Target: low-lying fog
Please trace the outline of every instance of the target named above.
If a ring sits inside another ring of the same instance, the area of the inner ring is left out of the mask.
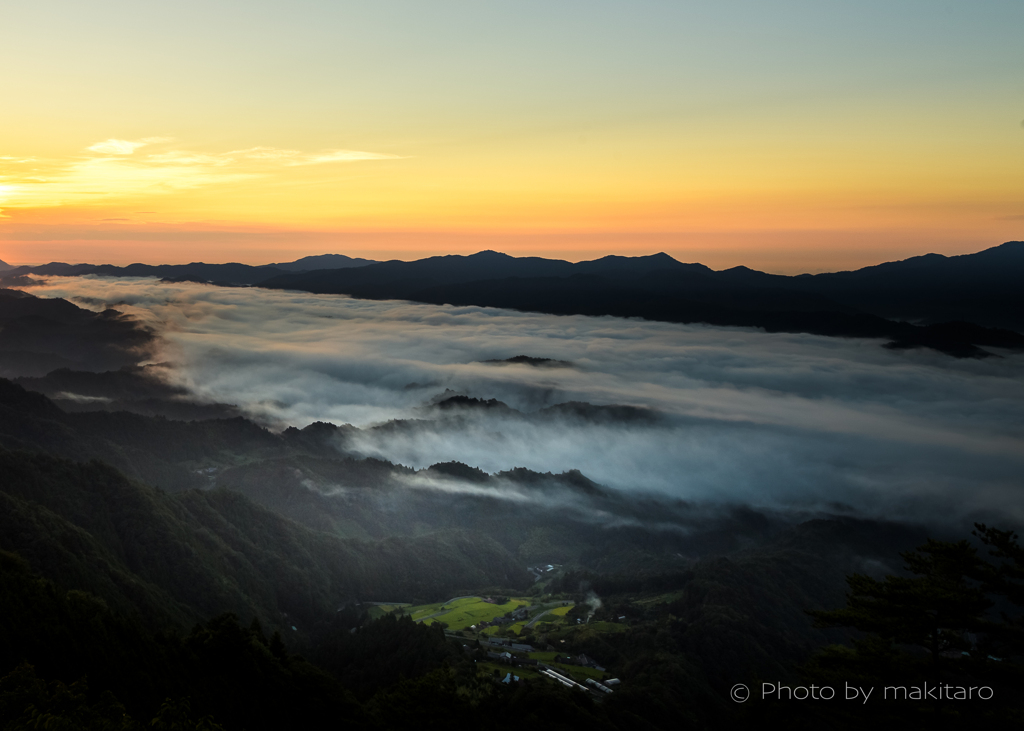
[[[173,364],[172,377],[205,400],[237,404],[272,429],[323,421],[367,427],[396,419],[436,420],[408,428],[364,430],[357,443],[360,452],[417,468],[453,459],[493,472],[520,466],[544,472],[577,468],[596,482],[624,490],[639,489],[697,501],[744,501],[758,506],[857,511],[872,516],[1021,518],[1024,453],[1024,355],[962,361],[928,350],[892,351],[880,342],[582,316],[562,317],[474,307],[454,307],[193,284],[163,284],[151,279],[53,278],[33,294],[64,297],[92,310],[112,306],[140,317],[164,337],[158,359]],[[458,419],[423,407],[447,389],[481,399],[497,399],[526,414],[566,401],[629,405],[658,410],[662,419],[602,422],[573,417],[524,418],[496,410],[473,409]],[[573,367],[551,368],[483,363],[520,355],[569,361]]]

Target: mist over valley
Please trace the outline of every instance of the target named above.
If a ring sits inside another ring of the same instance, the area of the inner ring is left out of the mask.
[[[883,350],[876,341],[578,316],[560,317],[487,308],[441,306],[143,280],[58,277],[28,290],[40,296],[62,297],[94,310],[117,307],[145,324],[158,337],[149,361],[160,364],[160,378],[200,402],[228,404],[275,431],[321,422],[358,427],[337,438],[338,450],[420,469],[436,463],[458,461],[492,474],[518,467],[556,474],[576,469],[605,486],[686,500],[804,511],[850,511],[866,517],[966,518],[1013,509],[1024,447],[1022,360],[1015,352],[988,359],[955,359],[929,350]],[[560,369],[503,361],[523,354],[562,362]]]

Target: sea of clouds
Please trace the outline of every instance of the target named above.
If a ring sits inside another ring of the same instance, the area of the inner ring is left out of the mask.
[[[876,518],[965,519],[1024,518],[1024,355],[1008,353],[984,360],[956,359],[926,349],[889,351],[878,341],[651,322],[608,317],[554,316],[475,307],[456,307],[139,279],[53,278],[30,290],[38,296],[63,297],[90,309],[116,308],[137,316],[162,336],[155,360],[171,363],[170,377],[202,400],[236,404],[258,421],[276,429],[325,421],[365,428],[354,440],[358,452],[414,467],[455,460],[492,472],[521,466],[542,472],[578,469],[596,482],[619,489],[658,493],[695,502],[745,503],[760,507],[851,512]],[[579,418],[530,418],[544,407],[571,401],[638,406],[659,411],[663,418],[651,421],[594,422]],[[484,399],[497,399],[528,416],[476,410],[459,418],[442,418],[425,406],[446,390]],[[571,369],[483,363],[517,355],[570,361]],[[405,429],[367,428],[405,418],[421,420]]]

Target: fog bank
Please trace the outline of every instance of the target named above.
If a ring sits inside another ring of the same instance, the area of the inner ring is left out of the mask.
[[[352,442],[359,453],[417,467],[455,459],[492,473],[520,466],[547,473],[578,468],[596,482],[620,489],[652,491],[694,501],[733,501],[768,507],[853,511],[870,516],[1010,515],[1019,522],[1024,452],[1024,355],[1008,353],[982,361],[954,359],[929,350],[890,351],[871,341],[591,317],[559,317],[473,307],[436,306],[262,290],[85,277],[54,278],[30,291],[40,296],[61,296],[93,310],[114,307],[138,316],[162,335],[158,358],[171,364],[170,377],[205,401],[235,403],[254,418],[274,428],[325,421],[365,428]],[[583,415],[540,413],[545,407],[572,401],[635,406],[659,412],[651,420],[593,419]],[[483,399],[497,399],[515,410],[470,408],[439,410],[428,406],[447,390]],[[568,369],[485,363],[518,355],[569,361]],[[383,428],[390,420],[414,420]]]

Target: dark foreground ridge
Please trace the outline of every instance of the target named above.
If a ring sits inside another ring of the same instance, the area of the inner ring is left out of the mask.
[[[1024,554],[1010,534],[991,529],[979,534],[993,552],[967,543],[927,541],[920,528],[834,516],[793,522],[741,507],[710,513],[684,503],[618,496],[574,470],[556,476],[517,469],[492,475],[462,463],[440,463],[418,473],[391,463],[348,457],[333,447],[345,434],[324,424],[274,435],[240,419],[191,423],[119,413],[66,414],[45,397],[0,379],[0,691],[0,728],[265,729],[322,727],[325,719],[344,728],[640,729],[793,728],[1002,728],[1019,718],[1022,645],[1019,632]],[[851,680],[863,688],[945,686],[986,688],[984,695],[954,706],[929,698],[804,705],[761,696],[762,685],[844,689]],[[221,462],[206,489],[158,489],[95,458],[147,463],[146,480],[161,481],[161,470]],[[493,605],[524,606],[520,629],[495,621],[488,636],[458,623],[459,600],[482,598]],[[574,677],[608,682],[603,691],[565,687],[536,670],[545,664]],[[604,529],[580,517],[596,512],[635,519]],[[741,681],[755,689],[750,704],[736,704],[728,694]],[[499,497],[511,491],[538,497],[538,508]],[[851,646],[827,644],[849,640],[848,627],[864,633]],[[427,492],[408,480],[427,480],[443,488]],[[422,612],[381,609],[386,608],[423,604]]]

